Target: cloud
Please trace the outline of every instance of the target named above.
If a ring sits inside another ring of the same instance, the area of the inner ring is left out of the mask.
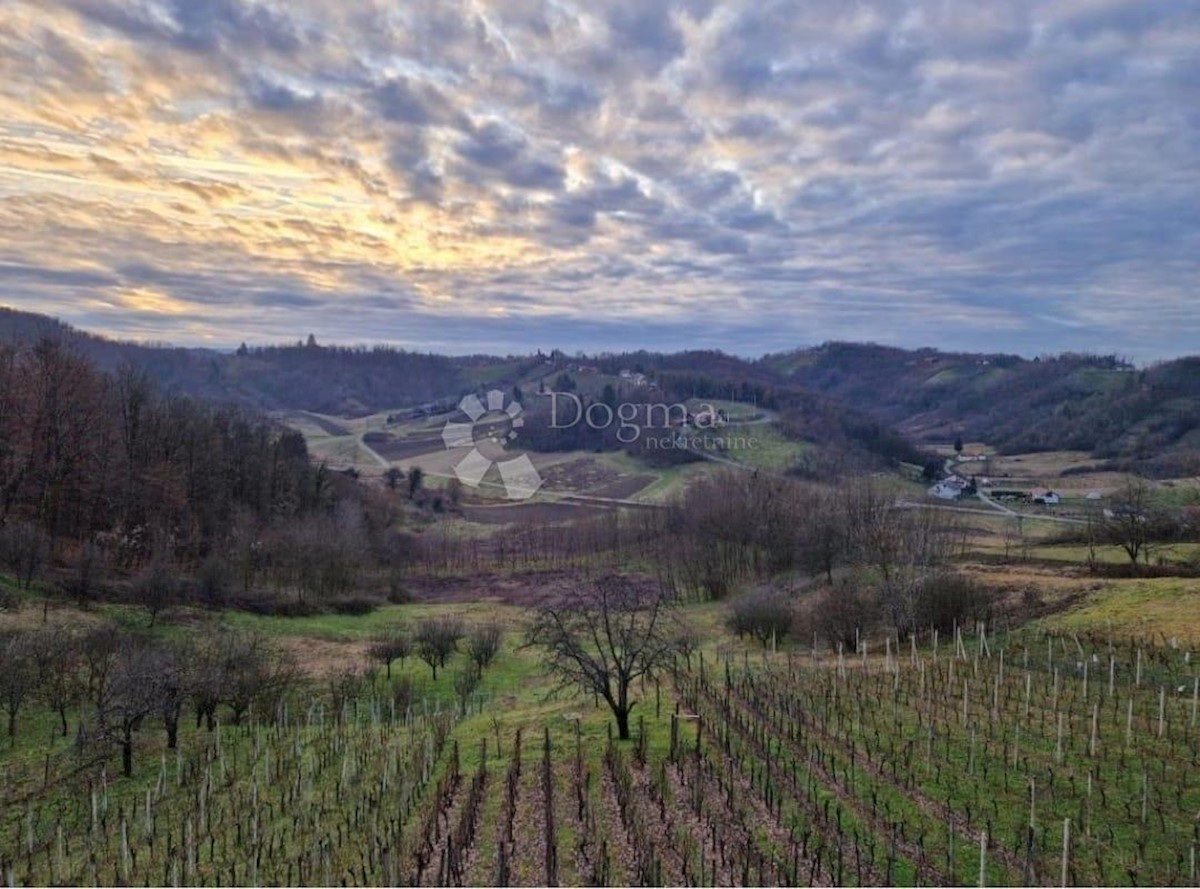
[[[1106,349],[1147,359],[1196,348],[1200,324],[1192,310],[1200,256],[1200,114],[1194,99],[1200,10],[1177,0],[1004,0],[988,4],[751,0],[618,0],[597,6],[572,0],[366,0],[351,5],[324,0],[12,0],[0,12],[0,283],[7,301],[124,335],[211,342],[293,339],[299,326],[324,340],[379,341],[463,350],[559,345],[571,348],[701,343],[753,354],[832,337],[1008,350]]]

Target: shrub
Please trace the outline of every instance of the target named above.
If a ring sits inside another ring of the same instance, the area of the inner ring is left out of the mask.
[[[878,620],[879,610],[873,596],[868,592],[848,581],[844,581],[838,584],[821,589],[807,602],[803,614],[797,621],[797,632],[805,637],[815,637],[823,640],[834,650],[841,644],[844,650],[854,651],[858,639]]]
[[[739,637],[749,635],[765,646],[773,640],[782,641],[791,632],[794,616],[792,601],[785,593],[775,590],[760,590],[745,595],[731,604],[727,619],[727,625]]]
[[[331,600],[328,604],[329,609],[336,614],[358,616],[369,614],[375,610],[378,605],[377,600],[364,596],[343,596]]]
[[[913,621],[914,629],[935,628],[946,633],[972,620],[986,620],[990,617],[996,596],[993,591],[972,579],[956,573],[945,571],[929,576],[921,581],[915,591],[913,600],[914,608]]]

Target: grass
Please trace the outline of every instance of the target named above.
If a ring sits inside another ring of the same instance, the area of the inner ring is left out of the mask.
[[[1101,589],[1089,593],[1081,604],[1041,621],[1046,628],[1071,632],[1115,633],[1120,636],[1131,636],[1161,644],[1165,640],[1177,640],[1183,644],[1194,645],[1200,642],[1200,579],[1148,578],[1107,582]]]

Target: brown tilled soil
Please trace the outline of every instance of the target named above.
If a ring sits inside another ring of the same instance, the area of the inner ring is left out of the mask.
[[[540,471],[545,487],[552,491],[588,491],[621,479],[621,475],[616,469],[591,458],[582,458],[549,465]]]
[[[654,475],[642,474],[643,475],[625,476],[601,486],[587,491],[588,496],[592,496],[616,499],[628,499],[657,480]]]
[[[545,524],[570,520],[596,514],[603,511],[604,507],[570,503],[521,503],[492,506],[474,505],[463,505],[461,509],[463,517],[468,521],[483,524]]]
[[[443,440],[438,435],[403,438],[398,438],[385,433],[372,432],[364,436],[364,443],[386,460],[393,462],[406,460],[410,458],[444,450],[445,446]]]

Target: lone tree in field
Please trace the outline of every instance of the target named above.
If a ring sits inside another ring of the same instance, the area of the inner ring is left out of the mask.
[[[664,590],[647,590],[620,576],[608,576],[597,581],[594,585],[548,602],[539,608],[529,633],[529,644],[545,647],[545,665],[559,679],[561,688],[573,688],[602,697],[614,713],[620,740],[630,739],[630,713],[637,702],[630,698],[632,683],[644,678],[652,679],[669,664],[674,650],[675,624],[668,618],[672,603]]]
[[[1153,544],[1169,534],[1164,514],[1157,508],[1152,487],[1143,479],[1130,476],[1125,482],[1121,489],[1113,495],[1113,507],[1106,511],[1101,534],[1106,541],[1121,548],[1130,559],[1135,572],[1139,565],[1139,559],[1145,564],[1149,564]]]

